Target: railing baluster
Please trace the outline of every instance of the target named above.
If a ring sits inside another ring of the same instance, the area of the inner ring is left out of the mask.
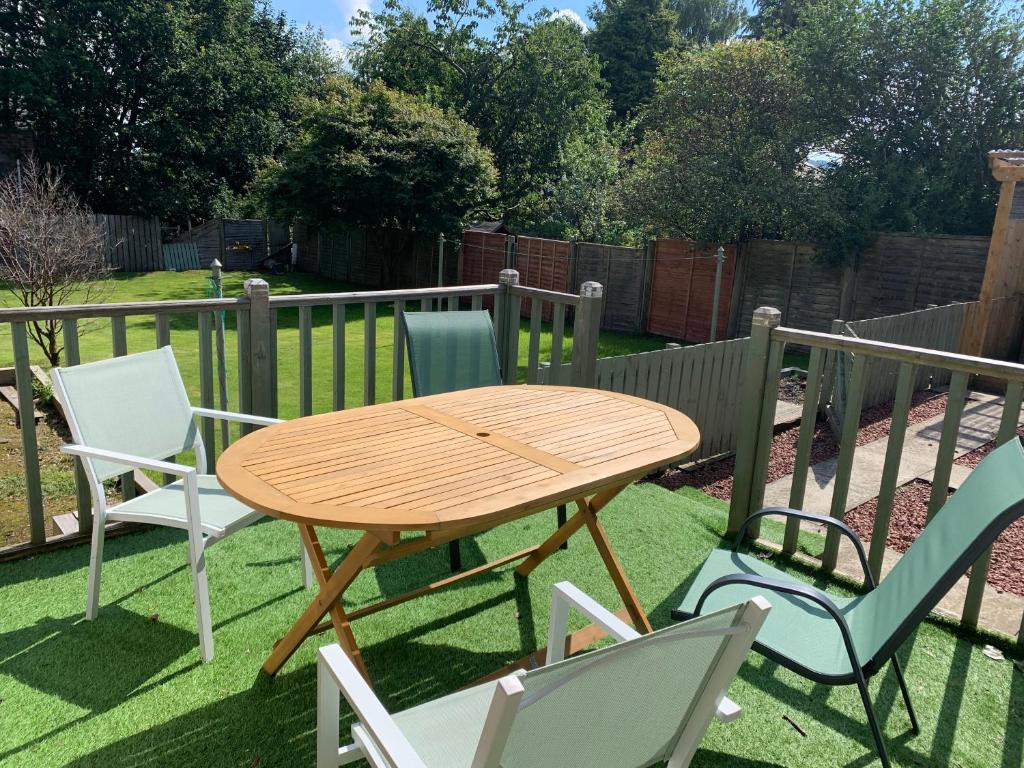
[[[312,340],[312,306],[300,306],[299,311],[299,416],[310,416],[313,411]]]
[[[270,393],[271,410],[273,417],[277,417],[279,413],[279,394],[278,343],[279,313],[277,309],[271,308],[269,316],[269,335],[268,352],[271,384]]]
[[[990,547],[975,563],[972,568],[962,616],[962,624],[972,628],[977,628],[992,551]],[[1024,386],[1021,382],[1010,382],[1007,386],[1001,420],[996,439],[997,445],[1002,445],[1015,437],[1019,420]],[[1021,629],[1024,634],[1024,619],[1022,619]]]
[[[155,317],[155,326],[156,346],[159,348],[170,345],[170,316],[165,314],[157,314]]]
[[[549,372],[549,384],[563,384],[562,369],[564,350],[564,329],[566,309],[566,303],[553,303],[552,312],[553,321],[552,326],[551,361]]]
[[[86,474],[80,458],[74,456],[74,473],[78,514],[79,532],[85,534],[91,532],[93,519],[92,514],[92,498]],[[69,367],[81,364],[77,320],[69,318],[63,321],[62,326],[64,349],[65,365]]]
[[[405,308],[405,300],[396,300],[394,310],[393,354],[392,369],[392,401],[403,400],[404,392],[405,332],[402,314]]]
[[[24,322],[11,322],[19,418],[28,511],[30,526],[30,539],[33,544],[45,543],[46,535],[44,511],[36,430],[31,370],[27,327]]]
[[[212,339],[213,317],[211,312],[198,312],[200,405],[204,408],[214,408],[214,385]],[[215,424],[213,419],[204,417],[199,420],[206,459],[207,472],[214,472],[216,458],[216,443]]]
[[[866,355],[859,354],[854,356],[851,378],[847,394],[847,400],[842,422],[838,457],[830,511],[830,516],[841,520],[845,516],[861,412],[865,382],[865,373]],[[824,551],[822,558],[822,567],[828,571],[834,570],[837,564],[840,540],[837,532],[833,527],[827,531]]]
[[[530,332],[528,349],[527,384],[537,384],[539,360],[539,347],[541,331],[542,313],[542,301],[538,298],[532,298],[531,303],[531,313]]]
[[[471,299],[471,309],[474,311],[478,311],[482,310],[483,306],[483,296],[479,295],[474,295]]]
[[[124,356],[128,353],[127,349],[126,320],[125,315],[111,317],[112,349],[114,357]],[[136,491],[134,479],[134,471],[129,471],[120,475],[122,499],[128,501],[136,496]]]
[[[433,311],[433,306],[431,298],[424,298],[420,300],[420,311],[427,312]]]
[[[250,339],[250,310],[239,310],[236,314],[237,338],[238,386],[239,408],[240,412],[248,414],[252,413],[252,363]],[[252,431],[251,426],[244,424],[239,424],[240,435],[245,435]]]
[[[929,521],[948,498],[948,488],[952,465],[959,433],[959,428],[966,397],[969,375],[963,372],[955,372],[950,381],[945,414],[943,422],[927,515]]]
[[[459,308],[459,298],[456,296],[449,296],[447,302],[447,307],[448,311],[457,311]]]
[[[880,580],[891,516],[899,475],[909,415],[916,378],[915,365],[905,362],[899,365],[897,382],[886,451],[869,551],[869,566],[876,581]]]
[[[803,506],[813,438],[815,432],[819,393],[821,388],[825,357],[824,350],[817,348],[812,348],[809,359],[802,413],[789,501],[790,508],[799,509]],[[784,553],[791,554],[796,551],[800,526],[798,519],[787,519],[783,548]]]
[[[376,374],[376,302],[366,302],[364,307],[364,405],[371,405],[375,403]]]
[[[333,409],[337,411],[345,408],[346,383],[345,378],[345,351],[346,311],[347,305],[335,303],[332,307],[332,357],[333,379]]]

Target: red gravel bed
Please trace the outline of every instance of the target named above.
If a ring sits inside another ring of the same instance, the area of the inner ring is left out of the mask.
[[[694,487],[716,498],[727,501],[731,498],[735,460],[731,458],[689,470],[671,469],[654,478],[654,482],[671,491],[684,486]],[[772,482],[793,473],[796,449],[799,433],[799,424],[779,432],[774,438],[769,461],[767,482]],[[886,436],[890,428],[892,405],[891,401],[862,411],[857,442],[858,446]],[[947,396],[923,389],[914,394],[908,421],[910,425],[922,422],[944,411]],[[810,460],[811,465],[830,459],[838,454],[838,442],[824,418],[817,420],[815,427]]]
[[[886,543],[888,547],[902,553],[906,551],[923,529],[926,520],[928,503],[932,485],[926,481],[916,480],[896,490]],[[1024,518],[1009,527],[997,540],[993,548],[987,582],[999,591],[1024,596]],[[843,520],[866,542],[871,536],[877,504],[877,497],[848,512]]]

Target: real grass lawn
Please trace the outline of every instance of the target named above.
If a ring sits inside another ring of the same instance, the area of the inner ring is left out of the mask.
[[[181,532],[162,529],[113,539],[107,543],[100,614],[96,622],[83,621],[88,550],[82,546],[0,566],[0,763],[7,768],[62,766],[240,766],[244,767],[314,765],[316,640],[307,641],[275,680],[261,678],[257,671],[275,639],[283,634],[311,597],[300,586],[296,529],[280,520],[254,525],[211,548],[208,558],[216,656],[211,664],[199,662],[185,540]],[[568,578],[613,610],[621,604],[592,544],[583,533],[524,580],[514,578],[510,567],[357,621],[354,627],[377,691],[393,711],[455,690],[545,644],[551,584]],[[927,621],[901,651],[923,732],[912,737],[892,673],[881,674],[871,685],[897,766],[1020,767],[1024,758],[1024,674],[1011,662],[984,657],[980,643]],[[812,684],[753,654],[729,693],[746,711],[736,724],[713,724],[693,764],[699,767],[733,768],[878,766],[857,690]],[[673,493],[652,485],[632,486],[600,515],[655,626],[668,625],[670,609],[681,601],[685,582],[721,538],[726,506],[691,489]],[[446,575],[446,552],[442,547],[361,575],[347,597],[355,607]],[[546,512],[493,530],[463,544],[468,566],[534,543],[551,532],[555,515]],[[323,531],[329,557],[341,557],[355,536],[343,531]],[[567,719],[594,717],[593,708]],[[778,525],[765,526],[771,536],[779,535]],[[346,731],[351,717],[343,704]]]
[[[13,424],[14,412],[10,410],[0,427],[0,457],[0,547],[28,540],[28,527],[18,431]],[[207,297],[208,270],[115,275],[99,296],[106,302],[187,300]],[[50,516],[74,510],[73,474],[71,461],[56,452],[61,440],[43,423],[38,430],[44,468],[44,488],[48,533]],[[299,414],[298,331],[298,309],[279,310],[278,357],[279,416],[291,419]],[[327,306],[313,309],[313,413],[329,411],[333,408],[332,309]],[[303,273],[275,276],[238,272],[224,272],[224,296],[243,296],[245,278],[262,277],[270,283],[272,295],[347,291],[353,287],[320,276]],[[364,404],[364,354],[365,328],[362,304],[346,307],[346,332],[345,401],[347,408]],[[199,405],[199,365],[197,315],[185,314],[171,317],[171,344],[193,403]],[[394,316],[392,304],[378,304],[375,341],[376,403],[392,400]],[[83,363],[112,356],[111,328],[109,320],[81,320],[80,352]],[[598,354],[610,356],[662,348],[666,340],[651,336],[602,332]],[[238,410],[236,314],[225,312],[225,346],[228,410]],[[130,353],[152,349],[156,346],[155,320],[151,315],[126,318],[127,348]],[[14,365],[9,324],[0,324],[0,366]],[[522,321],[520,339],[520,374],[525,381],[530,321]],[[540,361],[551,359],[551,324],[544,324],[540,344]],[[30,342],[32,362],[44,366],[46,361],[40,350]],[[571,326],[565,329],[564,353],[569,360],[572,332]],[[14,306],[13,296],[0,291],[0,306]],[[411,396],[411,384],[405,364],[404,396]],[[125,382],[125,386],[145,386],[145,382]],[[216,407],[221,407],[215,384]]]

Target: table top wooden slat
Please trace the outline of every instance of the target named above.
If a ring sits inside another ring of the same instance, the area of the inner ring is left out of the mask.
[[[377,531],[434,530],[479,526],[489,521],[496,523],[620,485],[663,465],[680,460],[695,450],[700,436],[692,420],[671,408],[623,394],[579,388],[525,385],[482,388],[307,417],[255,431],[229,447],[218,461],[217,474],[224,487],[257,510],[301,523]]]

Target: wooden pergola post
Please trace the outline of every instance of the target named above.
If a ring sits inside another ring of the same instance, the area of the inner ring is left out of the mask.
[[[1024,294],[1024,150],[997,150],[989,153],[989,163],[993,176],[1001,186],[988,257],[977,309],[968,316],[963,335],[962,352],[979,356],[991,356],[992,344],[1001,334],[1000,323],[994,321],[999,315],[994,310],[994,301]]]

